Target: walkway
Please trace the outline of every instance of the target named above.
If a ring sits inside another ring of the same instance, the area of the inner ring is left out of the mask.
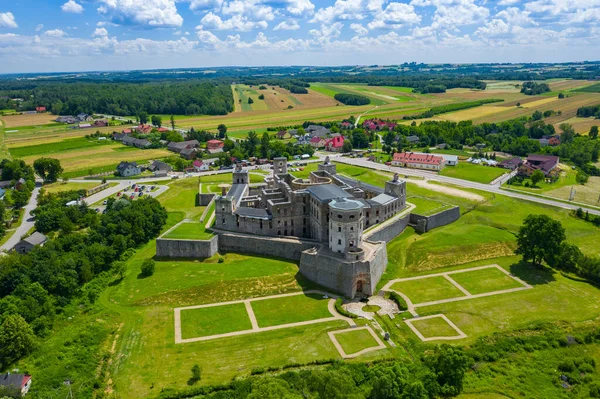
[[[306,291],[248,299],[184,307],[174,309],[175,344],[203,341],[249,334],[308,325],[339,320],[346,321],[351,327],[356,325],[354,320],[341,315],[335,310],[335,301],[338,296],[324,291],[316,290],[310,290]],[[311,320],[267,327],[259,327],[258,322],[251,306],[251,302],[306,294],[319,294],[331,298],[328,302],[328,309],[332,317]],[[187,310],[236,304],[243,303],[245,307],[252,326],[251,330],[245,330],[208,336],[183,339],[181,327],[181,310]]]

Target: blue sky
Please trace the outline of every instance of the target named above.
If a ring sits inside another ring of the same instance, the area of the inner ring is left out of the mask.
[[[600,0],[405,0],[61,0],[3,0],[0,4],[0,73],[139,69],[241,65],[324,65],[395,64],[405,62],[554,62],[596,60],[600,58]]]

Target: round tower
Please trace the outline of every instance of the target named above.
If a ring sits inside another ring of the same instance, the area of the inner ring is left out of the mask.
[[[364,226],[363,210],[364,204],[360,201],[353,199],[342,198],[332,200],[329,204],[329,248],[334,252],[346,254],[349,252],[354,252],[362,245],[362,234]]]

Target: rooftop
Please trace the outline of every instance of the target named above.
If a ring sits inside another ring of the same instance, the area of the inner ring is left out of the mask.
[[[270,216],[266,209],[258,208],[242,207],[238,207],[235,213],[241,216],[250,218],[263,219],[270,219]]]
[[[365,206],[363,203],[357,200],[351,199],[341,198],[332,200],[329,204],[330,208],[342,210],[356,210],[361,209]]]
[[[311,186],[307,190],[308,192],[321,202],[326,202],[334,199],[347,198],[352,198],[352,195],[343,190],[336,185],[332,184],[326,184],[322,185]]]

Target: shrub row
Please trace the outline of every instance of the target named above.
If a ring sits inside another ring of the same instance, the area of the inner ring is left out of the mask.
[[[343,299],[340,297],[336,299],[335,305],[336,311],[342,315],[349,318],[357,318],[357,316],[349,312],[343,308]]]
[[[427,118],[432,117],[439,114],[457,111],[460,110],[477,107],[486,104],[490,103],[503,102],[503,99],[485,99],[481,100],[451,104],[434,107],[427,111],[423,113],[415,115],[410,115],[404,116],[403,119],[407,120]]]
[[[391,291],[390,292],[390,296],[389,294],[390,299],[394,301],[398,306],[401,311],[405,311],[409,309],[404,299],[397,292]]]

